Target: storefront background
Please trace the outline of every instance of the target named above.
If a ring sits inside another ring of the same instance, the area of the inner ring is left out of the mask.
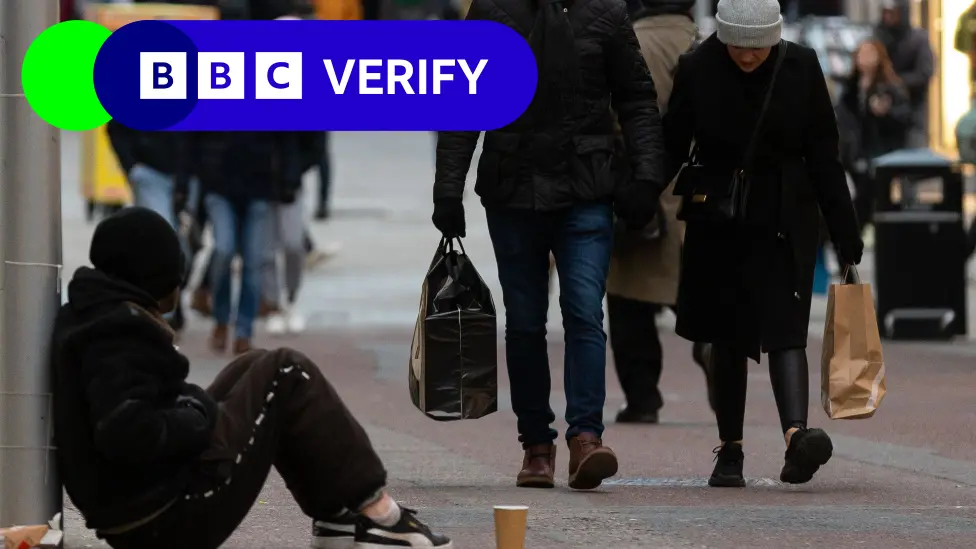
[[[970,61],[966,55],[954,49],[954,39],[957,23],[961,15],[973,4],[973,0],[919,0],[917,4],[916,14],[918,21],[929,31],[937,63],[936,75],[931,86],[931,103],[930,114],[932,147],[948,154],[956,152],[955,129],[957,122],[971,107]]]

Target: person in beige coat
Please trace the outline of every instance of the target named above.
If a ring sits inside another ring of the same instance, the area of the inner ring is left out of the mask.
[[[664,405],[658,386],[662,369],[663,353],[656,325],[656,316],[665,307],[673,307],[677,300],[681,248],[684,234],[684,225],[675,218],[681,199],[672,195],[670,186],[661,197],[661,211],[657,236],[617,230],[607,286],[610,341],[618,374],[627,402],[617,415],[617,423],[657,423],[659,409]],[[696,42],[697,28],[692,16],[695,0],[635,0],[634,26],[644,58],[650,70],[658,95],[659,110],[665,114],[679,56],[693,48]],[[710,378],[707,358],[708,346],[695,344],[693,355],[696,361],[706,372],[706,382]]]

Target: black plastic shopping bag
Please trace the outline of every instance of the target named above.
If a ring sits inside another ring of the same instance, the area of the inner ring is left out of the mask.
[[[454,248],[454,242],[441,240],[424,282],[411,350],[409,373],[409,387],[413,403],[430,418],[443,421],[481,418],[497,411],[497,338],[496,313],[490,291],[458,241],[459,250]]]

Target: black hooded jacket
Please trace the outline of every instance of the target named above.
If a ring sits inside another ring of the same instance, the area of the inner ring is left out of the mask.
[[[917,116],[924,117],[930,81],[935,71],[935,61],[927,30],[911,27],[910,4],[908,0],[899,0],[901,15],[900,23],[892,28],[881,22],[876,31],[877,38],[884,44],[895,71],[908,91],[910,103]]]
[[[626,185],[648,185],[660,192],[664,187],[664,143],[655,88],[632,26],[624,0],[569,0],[562,2],[523,0],[473,0],[466,19],[496,21],[513,29],[530,42],[539,64],[539,85],[529,109],[509,126],[485,133],[475,189],[485,206],[554,211],[583,202],[615,200]],[[480,132],[441,132],[438,136],[434,200],[460,199]],[[617,155],[613,112],[618,116],[627,154]]]
[[[51,348],[51,368],[54,381],[54,423],[59,468],[67,493],[86,519],[87,527],[97,530],[118,528],[148,518],[179,498],[187,484],[189,468],[208,446],[216,418],[216,403],[198,386],[186,383],[190,363],[174,346],[173,334],[159,315],[155,301],[146,292],[91,268],[80,267],[68,287],[68,301],[57,314]]]

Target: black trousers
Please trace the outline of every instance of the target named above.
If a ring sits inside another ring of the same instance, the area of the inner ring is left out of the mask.
[[[185,494],[161,516],[134,531],[104,538],[114,549],[215,549],[227,540],[247,514],[263,488],[272,466],[279,472],[303,512],[313,519],[327,519],[346,509],[357,511],[375,500],[386,484],[386,472],[367,435],[314,363],[298,352],[288,349],[253,351],[243,355],[226,367],[207,390],[219,404],[220,413],[210,449],[194,464],[190,485]]]
[[[742,440],[747,387],[748,367],[746,354],[728,346],[714,345],[712,351],[712,364],[716,396],[716,414],[720,439],[724,442]],[[801,428],[806,427],[809,402],[809,378],[807,357],[804,349],[790,349],[768,353],[769,372],[783,433],[794,427]]]
[[[628,408],[650,412],[655,412],[663,406],[663,399],[658,387],[662,372],[663,360],[663,351],[656,323],[656,316],[663,310],[661,305],[635,300],[608,294],[608,318],[610,343],[618,376],[627,401]]]

